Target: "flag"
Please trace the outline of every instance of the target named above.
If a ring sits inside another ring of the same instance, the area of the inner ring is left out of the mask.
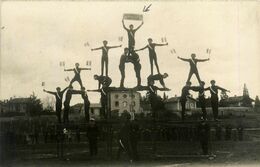
[[[142,21],[143,19],[143,15],[139,14],[133,14],[127,13],[123,15],[123,19],[128,20],[138,20]]]
[[[122,42],[123,41],[123,37],[121,36],[117,38],[119,39],[118,40]]]
[[[42,82],[42,86],[45,86],[45,82]]]
[[[86,61],[86,65],[89,66],[91,66],[91,61]]]
[[[162,36],[161,40],[162,44],[164,42],[164,38]]]
[[[67,82],[70,82],[70,80],[68,76],[65,78],[66,83]]]
[[[167,38],[165,37],[164,37],[164,42],[168,43],[167,42]]]

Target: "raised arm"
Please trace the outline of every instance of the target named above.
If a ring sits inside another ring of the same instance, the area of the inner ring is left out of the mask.
[[[74,71],[74,69],[64,69],[64,71]]]
[[[168,45],[168,43],[162,44],[160,44],[154,43],[155,46],[164,46]]]
[[[118,45],[116,46],[110,46],[108,47],[109,49],[114,48],[122,47],[122,45]]]
[[[135,50],[135,52],[143,50],[147,48],[147,46],[144,47],[140,49]]]
[[[94,48],[90,50],[92,51],[99,50],[103,48],[101,47],[97,47],[99,48]]]
[[[55,95],[55,92],[48,91],[44,89],[43,90],[43,91],[50,94]]]
[[[122,19],[122,24],[124,29],[127,30],[128,30],[125,25],[124,23],[124,19]]]
[[[177,58],[183,61],[185,61],[189,62],[189,59],[182,58],[178,56]]]
[[[69,87],[67,87],[60,92],[64,93]]]
[[[140,28],[142,28],[140,27],[144,24],[143,20],[142,23],[134,30],[136,31]]]
[[[198,63],[199,62],[203,62],[211,60],[209,58],[207,59],[196,59]]]

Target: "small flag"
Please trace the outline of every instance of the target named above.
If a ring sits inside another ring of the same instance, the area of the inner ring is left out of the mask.
[[[65,78],[66,83],[67,82],[70,82],[70,80],[68,76]]]
[[[211,49],[209,49],[209,55],[211,53]]]
[[[206,53],[209,53],[209,48],[207,48]]]
[[[89,47],[90,46],[88,42],[84,43],[85,48],[87,45]]]
[[[162,44],[164,42],[164,38],[162,36],[161,40]]]
[[[61,61],[60,64],[61,67],[64,67],[65,65],[65,61]]]
[[[167,43],[167,39],[168,38],[164,37],[164,42]]]
[[[86,61],[86,65],[89,66],[91,66],[92,62],[91,64],[91,61]]]
[[[119,36],[121,37],[118,37],[118,39],[121,43],[123,40],[123,36]]]
[[[173,54],[173,50],[169,51]]]
[[[42,86],[45,86],[45,82],[42,82]]]
[[[173,49],[173,52],[176,53],[175,49]]]

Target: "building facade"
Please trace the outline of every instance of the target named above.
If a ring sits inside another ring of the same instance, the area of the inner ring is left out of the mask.
[[[127,112],[131,114],[140,113],[140,104],[141,96],[139,92],[137,92],[129,90],[130,91],[111,91],[110,94],[110,108],[112,113],[115,112],[117,112],[119,116],[124,112]]]

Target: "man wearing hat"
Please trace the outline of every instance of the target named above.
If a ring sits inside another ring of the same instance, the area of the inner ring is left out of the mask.
[[[89,124],[87,128],[87,136],[89,143],[89,148],[91,158],[92,156],[96,156],[98,152],[97,142],[99,133],[99,130],[97,126],[94,118],[90,118]]]

